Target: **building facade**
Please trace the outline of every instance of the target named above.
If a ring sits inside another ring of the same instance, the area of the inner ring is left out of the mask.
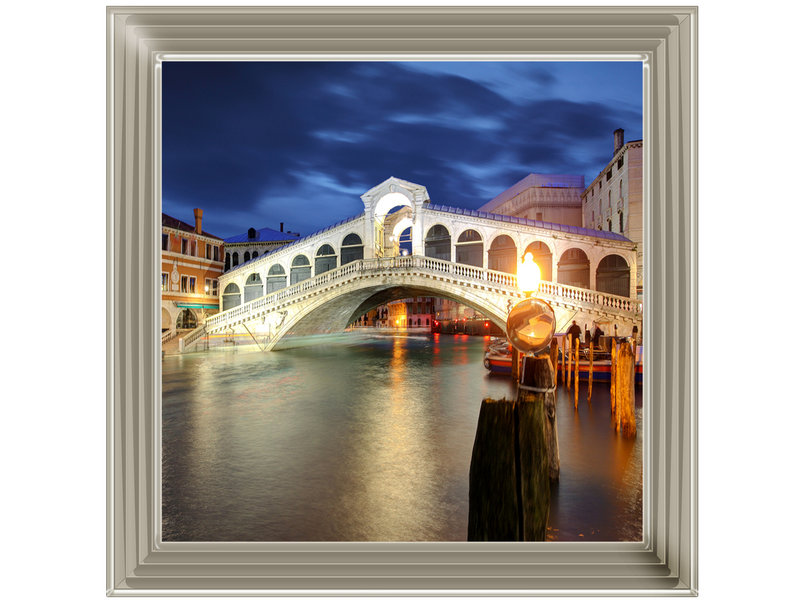
[[[584,176],[578,175],[533,174],[529,175],[478,209],[480,211],[529,219],[538,221],[575,226],[582,226],[583,221],[581,196],[585,189]]]
[[[643,140],[638,140],[624,143],[624,130],[619,129],[614,132],[614,151],[612,159],[582,194],[584,227],[622,234],[636,245],[636,290],[637,298],[642,299],[643,281]],[[611,265],[612,279],[625,279],[626,265],[617,266]],[[617,276],[618,271],[623,274]]]
[[[278,231],[267,227],[259,230],[251,228],[245,233],[228,238],[224,240],[225,246],[224,269],[228,270],[290,243],[297,241],[300,237],[299,233],[284,232],[284,223],[280,223],[280,230]]]
[[[202,230],[202,209],[194,209],[195,226],[162,213],[161,284],[161,322],[163,335],[174,334],[185,329],[192,329],[203,323],[206,317],[219,312],[219,279],[224,270],[224,247],[222,239]]]

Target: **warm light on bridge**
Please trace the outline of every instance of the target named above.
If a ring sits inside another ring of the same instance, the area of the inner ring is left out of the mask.
[[[518,286],[525,294],[528,297],[539,288],[540,278],[540,270],[537,264],[533,260],[533,256],[531,252],[526,253],[522,262],[518,265],[517,276],[517,282]]]

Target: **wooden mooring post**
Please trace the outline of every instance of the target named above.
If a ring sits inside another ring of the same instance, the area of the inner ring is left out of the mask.
[[[555,422],[548,419],[550,411],[555,418],[555,405],[554,378],[548,354],[523,359],[522,383],[516,401],[486,399],[482,401],[470,467],[468,541],[545,541],[549,509],[551,468],[553,464],[552,445],[547,443],[555,441],[554,454],[556,480],[558,473],[558,452]]]
[[[558,375],[558,363],[557,365],[558,357],[558,342],[554,337],[551,342],[550,349],[550,354],[551,366],[553,374],[553,385],[557,387]]]
[[[616,430],[626,437],[636,437],[635,404],[635,356],[630,345],[621,345],[617,357],[617,373],[616,378],[617,384],[616,401],[617,405],[616,420]]]
[[[567,337],[565,334],[562,340],[562,373],[563,381],[566,387],[568,387],[567,372],[568,368],[567,345]]]
[[[593,345],[590,341],[589,346],[589,361],[588,384],[588,401],[591,402],[593,383],[593,372],[594,352]]]
[[[578,403],[579,379],[579,351],[580,337],[574,338],[575,350],[575,366],[574,397],[574,401],[575,409],[577,409]]]
[[[616,365],[617,347],[616,340],[612,339],[611,350],[610,354],[611,360],[611,369],[610,373],[611,383],[610,387],[611,403],[611,413],[615,415],[616,409]]]

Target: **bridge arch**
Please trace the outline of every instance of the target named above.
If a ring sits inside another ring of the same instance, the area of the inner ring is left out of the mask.
[[[561,256],[558,263],[558,283],[588,289],[590,288],[590,261],[586,253],[581,248],[573,247],[565,251]]]
[[[225,288],[222,295],[223,300],[222,309],[224,311],[235,307],[241,305],[240,287],[235,283],[230,283]]]
[[[298,282],[305,280],[311,277],[312,267],[309,259],[306,254],[298,254],[293,259],[291,263],[290,276],[290,285],[294,285]]]
[[[483,238],[480,232],[473,228],[466,228],[458,237],[455,247],[455,262],[461,264],[474,266],[483,268],[484,245]]]
[[[328,243],[321,244],[316,252],[315,263],[315,276],[333,269],[337,267],[337,255],[333,246]]]
[[[538,265],[540,271],[540,277],[542,281],[553,282],[553,260],[554,250],[551,244],[541,239],[537,239],[531,241],[525,248],[522,254],[523,259],[527,253],[532,253],[534,262]]]
[[[448,261],[451,261],[451,235],[448,227],[440,223],[436,223],[429,228],[425,237],[425,256]]]
[[[516,274],[518,259],[518,249],[512,237],[506,234],[498,234],[493,240],[488,250],[488,269],[511,274]]]
[[[245,282],[244,289],[244,303],[248,302],[263,296],[264,294],[263,282],[259,273],[256,272],[249,274]]]
[[[281,289],[287,286],[287,280],[285,268],[281,264],[277,263],[272,265],[269,269],[266,276],[266,294],[270,294],[274,291]]]
[[[605,293],[627,297],[630,297],[631,283],[631,267],[627,259],[622,255],[615,253],[609,253],[598,262],[596,268],[596,290]]]
[[[362,238],[356,233],[348,233],[342,240],[340,250],[340,265],[345,265],[351,262],[365,258],[364,257],[364,247]]]

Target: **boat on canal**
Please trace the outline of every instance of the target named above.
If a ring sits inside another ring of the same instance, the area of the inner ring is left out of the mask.
[[[512,349],[507,340],[497,339],[490,343],[484,355],[484,366],[490,373],[511,375],[512,366]],[[594,381],[611,382],[611,361],[609,352],[601,350],[595,352],[596,356],[592,364],[592,375]],[[582,349],[578,366],[579,380],[588,382],[589,376],[589,368],[588,349]],[[636,354],[635,383],[642,383],[643,377],[643,346],[637,346]],[[563,359],[559,353],[557,371],[564,373]],[[571,367],[574,374],[575,360],[572,358]]]

